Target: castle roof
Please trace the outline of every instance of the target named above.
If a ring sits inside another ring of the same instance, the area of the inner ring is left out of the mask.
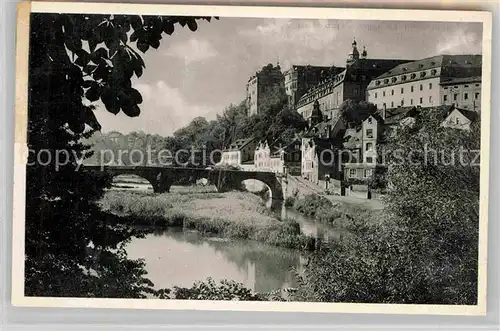
[[[439,84],[444,85],[465,84],[468,83],[480,83],[482,79],[481,80],[481,76],[473,76],[471,77],[466,77],[452,78],[445,80],[444,80]]]
[[[240,150],[255,140],[255,138],[253,137],[248,137],[250,138],[238,139],[232,142],[228,148],[227,147],[226,151],[235,151]]]
[[[378,76],[370,82],[368,89],[380,88],[386,86],[398,84],[405,82],[409,82],[413,80],[426,79],[433,76],[440,77],[444,80],[451,78],[477,76],[480,72],[482,61],[482,55],[439,55],[407,63],[400,64]]]

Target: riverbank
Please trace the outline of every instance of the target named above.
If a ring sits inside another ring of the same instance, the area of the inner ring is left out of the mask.
[[[305,250],[314,249],[314,239],[301,233],[299,224],[293,220],[278,220],[269,209],[264,206],[261,198],[254,194],[244,192],[210,193],[176,193],[156,194],[148,192],[126,191],[108,191],[99,203],[102,210],[124,218],[129,224],[160,227],[180,227],[196,230],[204,235],[214,235],[226,238],[234,239],[253,240],[276,246]]]
[[[368,222],[372,223],[377,222],[382,214],[382,209],[378,208],[376,209],[355,204],[332,200],[316,194],[311,194],[303,197],[288,197],[285,201],[285,206],[289,207],[306,216],[311,217],[320,222],[336,227],[344,228],[350,230],[354,230],[359,226]]]

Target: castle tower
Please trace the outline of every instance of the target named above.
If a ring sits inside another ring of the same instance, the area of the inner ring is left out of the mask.
[[[355,39],[354,38],[352,45],[352,50],[350,54],[348,55],[346,63],[348,65],[352,64],[354,62],[359,59],[360,55],[358,50],[357,47],[357,43]]]
[[[363,46],[363,51],[361,55],[363,59],[366,59],[367,57],[367,52],[365,46]]]

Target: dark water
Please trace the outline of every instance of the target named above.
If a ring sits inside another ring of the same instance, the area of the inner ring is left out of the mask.
[[[283,219],[292,219],[298,222],[300,226],[302,233],[306,235],[311,236],[315,238],[320,239],[324,242],[336,241],[340,240],[348,234],[346,230],[341,228],[335,227],[315,220],[309,217],[305,216],[294,210],[290,208],[283,207],[279,212],[279,216]]]
[[[191,287],[195,281],[203,281],[210,277],[217,281],[225,279],[232,280],[242,283],[248,288],[256,292],[267,292],[289,287],[297,287],[294,270],[301,271],[306,262],[306,258],[297,251],[251,241],[233,240],[227,240],[220,238],[207,238],[194,231],[185,231],[181,228],[171,228],[166,230],[159,230],[142,238],[135,238],[126,246],[129,257],[134,259],[141,258],[145,259],[149,279],[155,284],[155,288],[170,288],[174,286]],[[277,218],[292,218],[298,222],[303,233],[325,241],[336,240],[341,240],[345,231],[318,222],[282,205],[272,205]],[[135,190],[147,189],[145,185],[132,185],[128,182]],[[267,201],[267,205],[271,208],[271,201]]]
[[[297,251],[267,245],[249,241],[230,241],[217,238],[206,238],[193,231],[184,231],[179,228],[172,228],[168,230],[147,235],[144,239],[135,239],[126,247],[130,258],[144,258],[149,279],[154,283],[156,289],[175,286],[189,287],[196,281],[204,281],[208,276],[217,281],[224,279],[233,280],[242,283],[248,288],[257,292],[266,292],[288,287],[296,287],[293,268],[300,269],[305,262]]]

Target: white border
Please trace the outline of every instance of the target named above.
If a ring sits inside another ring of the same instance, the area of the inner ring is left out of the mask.
[[[191,5],[127,4],[108,3],[26,2],[18,6],[16,73],[16,109],[14,171],[12,280],[12,304],[16,306],[35,307],[79,307],[192,310],[218,310],[304,312],[406,314],[459,315],[486,315],[486,288],[488,185],[490,141],[491,59],[491,12],[451,11],[425,10],[308,8],[300,7],[219,6]],[[473,306],[457,305],[411,305],[389,304],[327,303],[206,301],[190,300],[57,298],[24,296],[24,225],[25,217],[26,157],[22,152],[26,145],[27,127],[27,92],[29,17],[30,12],[85,13],[144,14],[235,17],[298,18],[310,18],[356,20],[424,21],[457,22],[483,22],[482,111],[480,197],[479,262],[478,285],[478,305]]]

